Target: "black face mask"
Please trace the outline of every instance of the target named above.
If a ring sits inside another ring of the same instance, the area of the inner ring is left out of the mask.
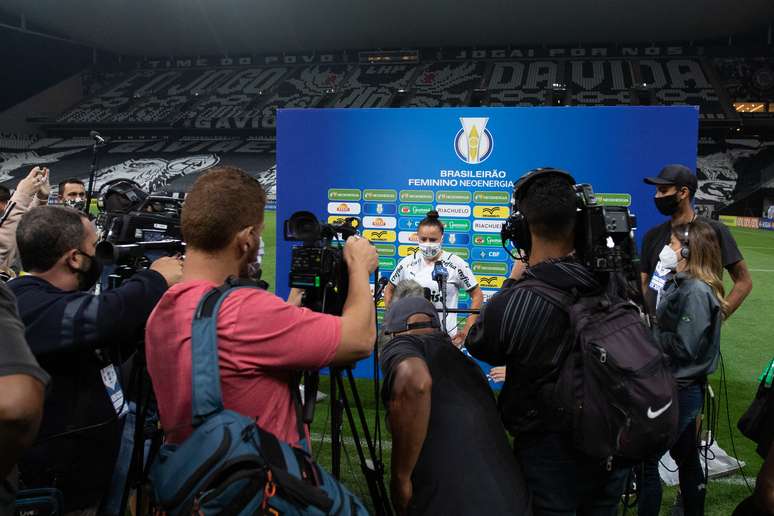
[[[668,216],[672,216],[677,212],[680,202],[678,198],[678,193],[667,196],[659,197],[655,197],[654,200],[656,206],[659,212],[663,215]]]
[[[78,251],[83,255],[89,258],[89,269],[84,270],[77,269],[79,288],[80,291],[87,291],[91,290],[100,278],[102,273],[102,263],[96,259],[96,255],[89,255],[81,251]]]

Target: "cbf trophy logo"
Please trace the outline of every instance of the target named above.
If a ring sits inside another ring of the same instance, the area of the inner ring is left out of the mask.
[[[491,133],[485,128],[489,118],[459,118],[463,128],[457,134],[454,141],[455,150],[459,158],[463,161],[469,164],[476,164],[484,162],[491,154],[493,147],[493,139]]]

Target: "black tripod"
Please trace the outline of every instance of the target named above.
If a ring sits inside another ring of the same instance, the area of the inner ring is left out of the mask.
[[[148,373],[143,346],[133,357],[131,376],[129,383],[131,396],[135,404],[135,419],[133,431],[133,445],[130,464],[122,497],[120,514],[125,514],[131,489],[135,489],[135,514],[143,514],[143,490],[149,474],[149,468],[160,448],[162,440],[162,433],[158,426],[148,433],[146,426],[149,412],[155,405],[155,398]],[[150,436],[151,444],[147,460],[145,454],[145,442]]]
[[[364,410],[354,377],[353,366],[330,367],[331,432],[331,449],[332,463],[331,472],[335,478],[341,479],[341,464],[343,415],[346,414],[349,427],[356,449],[362,472],[367,484],[376,514],[382,516],[392,516],[392,509],[388,491],[384,482],[384,464],[382,459],[381,438],[381,427],[379,417],[379,385],[378,346],[374,344],[374,391],[376,403],[375,428],[374,436],[378,446],[378,450],[369,431]],[[308,425],[313,421],[314,404],[319,382],[319,372],[305,374],[305,389],[304,420]],[[386,283],[374,281],[374,311]],[[355,418],[356,411],[367,449],[368,457],[361,441]],[[325,312],[325,298],[323,296],[322,311]],[[375,278],[379,277],[378,268],[375,272]],[[347,392],[347,383],[352,402]],[[345,373],[347,378],[346,385],[344,379]]]

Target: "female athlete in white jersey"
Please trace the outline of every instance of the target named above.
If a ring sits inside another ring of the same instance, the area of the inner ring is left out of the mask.
[[[430,288],[431,300],[440,311],[442,307],[438,283],[432,279],[432,273],[436,263],[440,262],[448,272],[446,287],[446,304],[449,309],[458,308],[459,289],[467,290],[471,299],[471,309],[479,309],[483,301],[483,295],[468,264],[458,256],[442,250],[444,228],[436,211],[430,211],[420,223],[417,230],[419,251],[402,259],[392,274],[384,293],[385,305],[389,307],[395,286],[402,279],[411,279],[417,282],[423,287]],[[446,320],[446,329],[455,344],[459,347],[463,345],[469,329],[475,321],[476,315],[469,315],[464,328],[457,331],[457,314],[448,314]]]

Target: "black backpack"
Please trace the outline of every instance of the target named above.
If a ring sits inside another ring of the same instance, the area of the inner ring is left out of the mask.
[[[568,314],[571,327],[568,337],[575,341],[566,347],[566,352],[556,382],[549,391],[547,403],[555,410],[556,416],[571,426],[574,448],[591,457],[605,460],[610,468],[613,459],[637,461],[660,458],[672,445],[677,436],[678,416],[677,388],[668,359],[642,320],[639,309],[635,304],[610,293],[580,296],[566,292],[535,279],[518,282],[518,287],[530,289]]]

